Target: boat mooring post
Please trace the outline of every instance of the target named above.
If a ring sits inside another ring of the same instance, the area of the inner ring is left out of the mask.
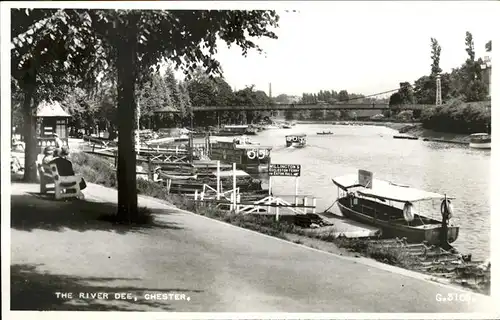
[[[295,177],[295,192],[294,203],[296,207],[298,204],[298,193],[299,181],[299,177]]]
[[[234,197],[233,198],[234,209],[236,212],[237,208],[237,202],[236,185],[236,163],[233,163],[233,193]]]
[[[269,203],[271,202],[271,198],[270,198],[272,194],[272,178],[273,177],[269,176],[268,181],[268,194],[269,198],[268,199]],[[271,213],[271,207],[269,206],[267,206],[267,213]]]
[[[271,189],[272,185],[272,178],[270,175],[268,178],[268,194],[270,197],[272,193]]]
[[[451,247],[450,243],[449,243],[447,238],[448,230],[448,224],[449,216],[447,210],[446,211],[448,198],[447,197],[445,193],[444,197],[445,205],[445,212],[442,212],[441,234],[441,247],[446,250],[449,250]]]
[[[217,200],[220,200],[220,160],[217,160]]]
[[[193,137],[192,132],[189,132],[189,139],[188,146],[189,144],[188,152],[189,150],[189,155],[188,160],[189,158],[189,163],[193,163],[193,153],[194,149],[193,142]]]
[[[148,164],[147,166],[148,170],[148,180],[153,181],[154,181],[154,170],[152,165],[151,156],[149,155],[147,156]]]

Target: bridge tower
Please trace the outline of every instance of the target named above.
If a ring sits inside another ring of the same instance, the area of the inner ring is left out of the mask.
[[[436,79],[436,106],[438,106],[442,105],[442,101],[441,84],[441,78],[440,74],[437,74]]]

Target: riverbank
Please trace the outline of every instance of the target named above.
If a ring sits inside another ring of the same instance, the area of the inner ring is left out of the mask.
[[[446,283],[457,283],[473,291],[489,295],[489,269],[486,281],[479,276],[480,281],[469,272],[465,277],[458,271],[458,267],[470,268],[474,269],[479,263],[475,263],[475,267],[470,267],[463,263],[446,271],[449,277],[448,279],[441,276],[436,276],[436,271],[430,272],[423,272],[415,267],[418,257],[405,253],[397,246],[388,247],[384,245],[380,246],[368,239],[352,239],[336,236],[331,232],[320,229],[301,228],[285,221],[278,222],[274,221],[274,217],[249,215],[237,215],[233,213],[216,210],[209,205],[203,206],[181,195],[168,194],[163,186],[153,182],[139,179],[137,188],[140,194],[167,201],[176,207],[208,217],[289,241],[302,244],[324,251],[346,256],[370,258],[387,264],[433,276]],[[109,162],[96,156],[80,153],[76,153],[71,156],[74,163],[75,171],[83,173],[88,181],[109,187],[116,188],[115,172]],[[472,271],[472,274],[477,273],[483,271]]]
[[[396,129],[400,133],[425,139],[435,139],[439,140],[452,142],[457,143],[469,143],[470,137],[468,134],[457,134],[444,132],[440,132],[428,129],[423,128],[422,124],[418,123],[418,124],[407,125],[400,127]]]
[[[382,121],[314,121],[310,121],[297,121],[297,124],[323,124],[346,125],[355,125],[378,126],[383,126],[398,131],[399,133],[424,139],[435,139],[455,143],[469,143],[469,134],[460,134],[441,132],[423,128],[423,125],[419,122],[404,122]]]

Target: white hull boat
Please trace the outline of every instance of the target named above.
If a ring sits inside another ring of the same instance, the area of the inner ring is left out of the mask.
[[[470,136],[469,148],[480,149],[491,149],[491,135],[486,133],[476,133],[471,135]]]

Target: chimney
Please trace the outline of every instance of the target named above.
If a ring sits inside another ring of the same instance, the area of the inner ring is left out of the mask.
[[[272,98],[272,96],[271,83],[269,83],[269,95],[268,93],[269,98]]]

